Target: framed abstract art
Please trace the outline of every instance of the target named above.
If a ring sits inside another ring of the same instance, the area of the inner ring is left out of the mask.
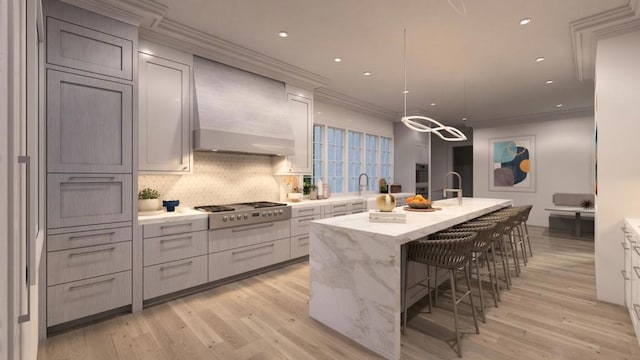
[[[505,138],[489,139],[489,146],[490,152],[489,187],[489,191],[535,192],[536,178],[535,136],[524,136]]]

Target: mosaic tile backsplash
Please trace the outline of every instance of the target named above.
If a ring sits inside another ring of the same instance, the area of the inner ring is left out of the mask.
[[[193,206],[255,201],[279,201],[279,185],[273,174],[271,159],[269,156],[218,153],[210,152],[194,152],[194,161],[192,174],[179,176],[173,175],[139,175],[138,180],[139,190],[148,187],[158,190],[164,200],[180,200],[181,206]]]

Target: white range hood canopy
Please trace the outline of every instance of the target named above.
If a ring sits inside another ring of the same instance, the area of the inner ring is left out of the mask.
[[[194,149],[198,151],[217,151],[273,155],[291,155],[294,151],[293,131],[287,109],[287,101],[284,83],[267,78],[203,58],[194,56],[195,117],[194,122]]]

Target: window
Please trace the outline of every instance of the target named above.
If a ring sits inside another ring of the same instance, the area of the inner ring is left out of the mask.
[[[328,127],[327,132],[327,175],[326,179],[329,185],[330,191],[334,193],[341,193],[345,190],[343,189],[344,175],[344,138],[345,130],[331,127]]]
[[[391,138],[384,137],[380,137],[380,178],[384,178],[389,184],[391,181]]]
[[[368,190],[372,191],[377,190],[378,162],[378,141],[379,137],[375,135],[366,134],[366,142],[365,151],[366,155],[365,164],[365,171],[369,178]]]
[[[324,130],[324,126],[320,125],[314,125],[313,132],[313,180],[312,184],[317,185],[319,180],[323,179],[323,153],[324,135],[323,137]]]
[[[359,176],[362,171],[362,133],[360,132],[348,131],[348,192],[357,192],[359,189]]]
[[[369,176],[368,191],[378,191],[378,179],[385,178],[389,184],[393,174],[392,153],[393,149],[392,138],[357,131],[318,124],[314,124],[313,137],[313,176],[307,181],[316,185],[320,180],[329,185],[332,194],[356,193],[359,189],[359,175],[364,172]]]

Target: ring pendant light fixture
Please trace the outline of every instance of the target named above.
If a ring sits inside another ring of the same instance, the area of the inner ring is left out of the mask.
[[[407,96],[408,92],[407,87],[407,70],[406,47],[407,40],[406,39],[406,29],[404,29],[404,88],[403,92],[404,96],[404,115],[401,120],[407,127],[417,132],[434,133],[442,139],[446,141],[464,141],[468,138],[459,130],[450,126],[446,126],[439,122],[429,117],[421,116],[407,116]]]

